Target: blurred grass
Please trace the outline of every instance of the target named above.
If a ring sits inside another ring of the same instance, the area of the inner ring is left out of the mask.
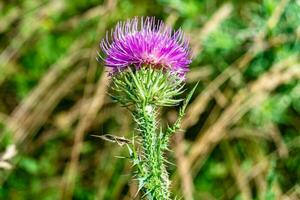
[[[157,16],[176,28],[182,27],[189,36],[194,57],[188,77],[188,89],[200,80],[200,85],[188,109],[187,115],[183,122],[183,131],[175,136],[168,156],[176,166],[170,166],[169,171],[173,180],[172,190],[177,197],[185,199],[285,199],[300,199],[300,114],[300,0],[228,1],[207,0],[203,1],[192,0],[122,1],[108,0],[103,2],[94,0],[48,0],[38,1],[26,0],[20,1],[0,1],[0,153],[0,199],[135,199],[137,184],[131,180],[131,167],[128,161],[114,156],[128,156],[125,148],[93,138],[91,134],[113,134],[130,138],[134,127],[129,113],[111,100],[107,94],[109,82],[102,66],[95,61],[99,41],[116,22],[135,16]],[[172,122],[177,112],[176,108],[163,111],[163,123]],[[7,149],[16,145],[16,157]]]

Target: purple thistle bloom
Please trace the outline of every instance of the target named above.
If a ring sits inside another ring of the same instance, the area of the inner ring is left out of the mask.
[[[107,32],[106,38],[101,41],[100,46],[104,54],[104,58],[100,57],[104,60],[106,66],[110,68],[112,73],[115,73],[124,70],[130,66],[134,66],[137,70],[143,67],[150,67],[168,70],[180,75],[181,77],[185,77],[186,72],[188,71],[191,60],[189,44],[182,30],[174,31],[169,27],[167,27],[162,21],[157,20],[153,17],[141,18],[140,23],[138,18],[136,17],[125,22],[119,22],[111,32],[111,36],[110,39]]]

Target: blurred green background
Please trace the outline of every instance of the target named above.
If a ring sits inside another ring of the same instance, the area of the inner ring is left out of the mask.
[[[175,165],[167,165],[172,181],[171,190],[178,199],[232,199],[293,200],[300,199],[300,22],[300,0],[231,1],[215,0],[160,0],[152,1],[106,0],[1,0],[0,5],[0,182],[0,199],[9,200],[93,199],[106,200],[140,199],[137,183],[131,179],[132,167],[128,159],[116,156],[128,156],[127,148],[95,138],[90,134],[110,134],[131,138],[134,130],[134,124],[129,113],[111,100],[108,94],[109,80],[102,64],[96,63],[96,58],[100,40],[118,21],[137,16],[154,16],[177,28],[182,27],[189,37],[194,56],[187,82],[187,90],[191,89],[197,81],[201,81],[188,109],[187,115],[183,122],[183,130],[172,139],[170,150],[165,156]],[[172,123],[177,114],[178,108],[170,108],[162,111],[162,123]]]

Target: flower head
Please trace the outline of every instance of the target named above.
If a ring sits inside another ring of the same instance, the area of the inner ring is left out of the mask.
[[[182,30],[173,31],[170,27],[166,26],[162,21],[157,20],[153,17],[141,18],[140,20],[136,17],[125,22],[119,22],[111,32],[111,36],[110,38],[107,32],[106,38],[101,41],[100,46],[104,55],[103,60],[112,73],[116,73],[124,70],[131,66],[135,67],[135,69],[139,69],[143,67],[148,67],[162,69],[170,71],[184,77],[189,68],[189,64],[191,63],[189,44]]]

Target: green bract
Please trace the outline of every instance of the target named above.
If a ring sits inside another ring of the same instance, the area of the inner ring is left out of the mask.
[[[179,76],[173,72],[167,72],[162,69],[157,69],[149,67],[143,67],[143,69],[133,71],[130,67],[128,70],[123,71],[113,76],[112,80],[113,84],[112,88],[114,92],[113,98],[120,102],[124,105],[129,105],[134,104],[145,105],[149,104],[159,106],[173,106],[178,104],[183,99],[175,99],[173,98],[179,95],[183,92],[184,80]]]

